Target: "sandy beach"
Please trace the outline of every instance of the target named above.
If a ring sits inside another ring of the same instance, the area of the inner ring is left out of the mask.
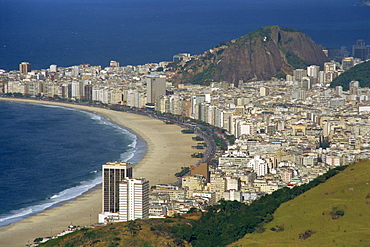
[[[101,108],[34,100],[27,100],[0,98],[0,100],[22,101],[31,103],[48,104],[64,106],[92,112],[107,117],[112,121],[130,130],[134,133],[138,135],[147,142],[147,151],[143,159],[134,166],[134,178],[143,177],[149,180],[151,186],[160,183],[173,183],[176,179],[174,174],[182,169],[180,167],[194,165],[198,161],[190,156],[195,151],[191,147],[195,142],[191,139],[192,135],[182,134],[179,126],[166,124],[159,120],[139,115],[109,110]],[[58,206],[48,209],[43,212],[27,218],[19,222],[0,228],[0,247],[12,247],[25,246],[32,243],[35,238],[55,235],[66,229],[70,224],[77,225],[88,225],[96,223],[98,215],[101,211],[101,188],[98,186],[92,190],[75,199]]]

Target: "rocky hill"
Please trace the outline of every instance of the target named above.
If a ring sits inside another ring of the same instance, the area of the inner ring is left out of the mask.
[[[246,81],[254,79],[259,80],[266,80],[272,77],[280,77],[292,72],[293,69],[300,68],[304,68],[308,65],[318,65],[322,66],[328,59],[317,44],[307,35],[295,29],[276,26],[268,26],[256,30],[240,38],[223,43],[199,56],[178,67],[177,74],[174,78],[174,82],[179,83],[189,82],[196,84],[208,84],[212,81],[225,81],[236,84],[241,80]]]

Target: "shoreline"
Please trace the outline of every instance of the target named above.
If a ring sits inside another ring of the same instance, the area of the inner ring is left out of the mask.
[[[128,130],[146,142],[146,152],[140,161],[135,164],[133,174],[134,178],[143,177],[150,181],[150,186],[161,183],[170,183],[174,182],[176,178],[174,174],[182,169],[180,167],[194,165],[197,160],[189,156],[194,152],[191,147],[194,142],[191,135],[185,135],[181,134],[181,127],[174,125],[168,125],[159,120],[131,113],[121,112],[100,108],[56,102],[8,98],[0,98],[2,100],[26,103],[49,105],[54,105],[86,111],[105,117],[110,121]],[[70,200],[58,203],[40,213],[35,214],[20,221],[6,226],[0,227],[0,246],[24,246],[28,244],[32,244],[34,239],[40,237],[46,237],[58,234],[67,229],[68,225],[90,225],[97,222],[98,214],[101,213],[101,185],[97,185],[77,197]]]

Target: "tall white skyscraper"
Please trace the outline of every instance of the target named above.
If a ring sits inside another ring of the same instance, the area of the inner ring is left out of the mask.
[[[162,96],[166,95],[166,78],[164,75],[154,74],[153,74],[146,77],[147,83],[147,102],[150,103],[155,104],[159,97]]]
[[[143,178],[139,179],[134,179],[128,178],[119,184],[119,210],[120,208],[119,217],[120,221],[128,221],[138,219],[149,218],[149,182]]]

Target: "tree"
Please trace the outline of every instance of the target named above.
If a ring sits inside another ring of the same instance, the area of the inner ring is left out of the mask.
[[[139,223],[135,221],[131,221],[124,227],[127,227],[128,230],[133,237],[135,235],[142,229],[140,224],[137,224]]]
[[[39,237],[35,239],[34,241],[35,243],[39,243],[44,239],[42,237]]]

